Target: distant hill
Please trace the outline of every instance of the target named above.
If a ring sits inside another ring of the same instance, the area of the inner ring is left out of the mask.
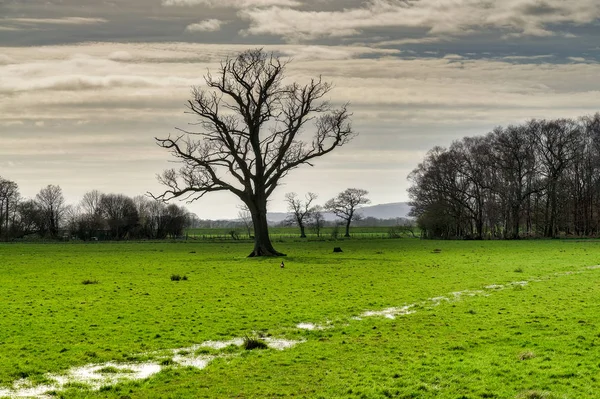
[[[411,208],[407,202],[398,202],[396,203],[391,203],[374,205],[361,208],[360,213],[365,217],[371,217],[381,219],[407,218]],[[284,221],[289,214],[282,212],[268,212],[267,217],[268,221],[275,224]],[[324,213],[325,219],[331,221],[336,219],[335,215],[328,213]]]

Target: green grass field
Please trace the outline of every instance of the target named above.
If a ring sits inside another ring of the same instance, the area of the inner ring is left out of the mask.
[[[294,240],[300,240],[304,241],[326,239],[331,239],[332,233],[336,230],[339,238],[343,236],[345,232],[344,226],[339,226],[336,228],[328,226],[321,229],[319,237],[311,228],[306,228],[306,239],[300,239],[300,231],[298,227],[272,227],[269,229],[270,237],[274,240],[283,240],[287,241]],[[186,230],[186,236],[190,239],[217,240],[232,240],[230,232],[234,231],[238,234],[240,239],[248,239],[248,231],[244,228],[191,228]],[[350,232],[353,239],[366,239],[389,238],[391,226],[365,227],[351,227]],[[405,229],[395,226],[393,233],[401,237],[414,237],[411,233]],[[420,234],[419,229],[415,228],[413,230],[415,237]]]
[[[288,254],[282,270],[277,259],[248,259],[251,244],[198,242],[162,243],[29,244],[0,245],[0,285],[2,305],[0,316],[0,398],[28,394],[39,398],[45,392],[56,398],[453,398],[600,398],[600,300],[600,248],[600,241],[522,241],[448,242],[402,239],[290,242],[275,243],[277,249]],[[244,336],[258,337],[273,346],[281,339],[291,347],[247,350],[237,345]],[[84,383],[77,376],[93,367],[105,379]],[[341,246],[344,253],[332,253],[333,246]],[[171,281],[175,273],[188,279]],[[231,341],[232,345],[218,345],[213,341]]]

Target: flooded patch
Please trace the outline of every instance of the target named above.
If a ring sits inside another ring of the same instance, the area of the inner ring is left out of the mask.
[[[495,290],[505,289],[504,285],[494,284],[483,287],[486,289]]]
[[[450,298],[444,296],[440,296],[438,297],[434,297],[429,299],[429,301],[433,302],[436,306],[443,301],[450,301]]]
[[[382,316],[390,319],[394,319],[398,316],[411,314],[416,312],[410,309],[416,305],[410,304],[412,305],[407,305],[399,308],[395,307],[389,308],[379,311],[368,311],[364,312],[361,316],[365,317]]]
[[[199,345],[198,347],[205,347],[218,350],[223,349],[227,347],[232,345],[236,346],[240,346],[244,343],[242,338],[237,338],[232,340],[224,341],[207,341]]]
[[[110,362],[104,364],[92,365],[88,365],[71,369],[65,375],[48,375],[49,379],[56,381],[58,389],[62,388],[69,384],[75,383],[87,385],[93,390],[97,390],[104,386],[113,385],[122,381],[146,379],[161,371],[161,366],[156,363],[130,364],[122,364]]]
[[[306,341],[298,341],[282,339],[270,338],[265,338],[263,339],[268,346],[270,348],[278,350],[283,350],[291,348],[297,344],[305,342]]]
[[[49,398],[52,392],[61,391],[68,388],[74,384],[84,386],[91,390],[98,390],[106,386],[114,385],[121,382],[146,379],[160,372],[165,366],[157,362],[135,363],[126,363],[109,362],[100,364],[92,364],[72,368],[61,374],[46,374],[46,378],[53,382],[49,384],[33,386],[32,382],[27,379],[22,379],[15,382],[11,388],[0,388],[0,397],[19,398]],[[231,345],[240,346],[244,343],[242,337],[226,341],[207,341],[192,347],[153,352],[158,358],[160,353],[173,353],[172,364],[184,367],[205,368],[214,359],[225,356],[213,355],[194,355],[199,348],[209,348],[217,350],[223,349]],[[277,350],[283,350],[288,349],[305,341],[300,341],[272,338],[263,338],[268,347]]]
[[[312,331],[313,330],[323,330],[328,328],[332,328],[329,321],[327,326],[319,325],[311,323],[300,323],[296,325],[296,328],[306,330]]]

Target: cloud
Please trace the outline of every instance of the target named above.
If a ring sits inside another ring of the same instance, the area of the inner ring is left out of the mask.
[[[95,18],[73,17],[64,17],[62,18],[7,18],[3,20],[14,23],[21,24],[32,24],[37,25],[41,24],[54,25],[88,25],[99,24],[109,22],[103,18]]]
[[[15,61],[14,59],[5,54],[1,54],[0,52],[0,65],[6,65],[14,63]]]
[[[133,60],[133,58],[132,54],[127,51],[116,51],[109,54],[108,59],[115,61],[129,61]]]
[[[290,41],[309,40],[326,37],[340,37],[357,35],[367,29],[398,27],[426,29],[431,36],[448,35],[459,36],[470,35],[483,30],[497,30],[513,36],[550,36],[562,33],[553,31],[551,27],[561,24],[583,25],[592,23],[600,17],[600,4],[595,0],[580,0],[572,3],[562,0],[506,0],[502,1],[466,0],[410,1],[402,0],[370,0],[362,6],[335,11],[322,11],[293,9],[289,7],[275,6],[264,8],[251,8],[240,10],[239,15],[250,22],[250,27],[243,32],[250,35],[274,35],[284,37]]]
[[[539,56],[528,59],[511,56],[507,58],[469,59],[435,57],[402,59],[402,53],[397,50],[352,46],[270,45],[264,49],[293,59],[287,70],[288,81],[305,82],[318,75],[336,85],[329,98],[336,104],[350,102],[356,120],[371,124],[375,131],[381,123],[436,123],[459,124],[468,121],[499,123],[513,115],[548,117],[554,115],[569,116],[586,113],[595,104],[600,92],[600,82],[591,77],[600,75],[600,65],[596,63],[539,63]],[[43,52],[25,48],[0,48],[0,54],[10,58],[12,63],[0,66],[0,101],[0,120],[89,120],[89,126],[123,120],[151,122],[161,118],[190,122],[183,114],[191,85],[203,84],[205,70],[213,70],[224,57],[248,48],[241,45],[225,46],[182,43],[109,44],[105,43],[74,46],[45,46]],[[163,67],[169,59],[169,68]]]
[[[221,30],[221,26],[224,22],[220,20],[216,19],[207,19],[209,20],[204,20],[198,23],[188,25],[186,28],[186,31],[191,32],[213,32]]]
[[[294,7],[302,5],[300,1],[292,0],[162,0],[162,6],[191,6],[202,5],[214,8],[238,8],[238,9],[259,7],[278,6]]]

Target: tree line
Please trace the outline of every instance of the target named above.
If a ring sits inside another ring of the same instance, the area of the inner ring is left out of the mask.
[[[181,236],[195,215],[190,215],[185,208],[174,204],[168,204],[140,195],[132,198],[122,194],[107,194],[94,190],[85,193],[79,203],[72,205],[67,204],[60,186],[49,185],[41,189],[34,198],[21,198],[17,183],[0,177],[0,239],[5,240],[22,239],[28,236],[54,239],[75,238],[85,240],[161,239]]]
[[[451,144],[449,148],[435,147],[428,152],[425,158],[408,176],[412,184],[409,189],[412,211],[424,236],[430,238],[496,238],[517,239],[523,237],[557,237],[561,235],[598,236],[600,228],[600,113],[575,119],[531,120],[522,124],[499,127],[484,136],[466,137]]]

